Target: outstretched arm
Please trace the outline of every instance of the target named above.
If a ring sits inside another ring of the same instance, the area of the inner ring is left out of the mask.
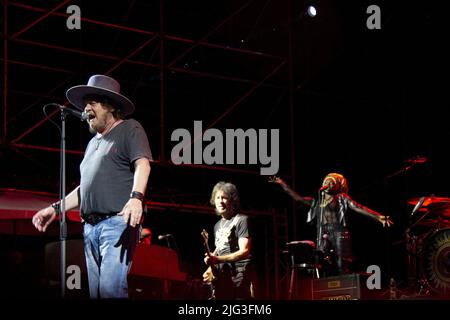
[[[347,196],[346,196],[348,203],[349,207],[356,212],[357,212],[368,217],[377,221],[383,225],[383,227],[389,227],[394,224],[393,223],[390,219],[390,217],[381,214],[362,205],[353,200]]]
[[[275,176],[276,177],[272,177],[269,181],[280,185],[286,193],[292,197],[295,201],[300,202],[305,205],[310,206],[312,203],[312,199],[310,198],[300,196],[296,191],[291,188],[280,178]]]

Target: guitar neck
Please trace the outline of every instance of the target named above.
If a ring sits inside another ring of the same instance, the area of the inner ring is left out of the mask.
[[[210,250],[209,246],[206,242],[205,244],[205,248],[206,252],[208,255],[212,255],[211,251]]]
[[[206,252],[208,255],[212,255],[209,245],[208,240],[209,239],[208,236],[207,232],[204,230],[203,229],[202,234],[203,242]]]

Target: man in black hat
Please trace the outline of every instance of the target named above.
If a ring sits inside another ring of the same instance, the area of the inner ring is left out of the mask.
[[[66,93],[67,98],[74,106],[87,114],[89,130],[96,135],[90,140],[80,167],[80,185],[67,195],[65,201],[66,211],[79,207],[84,229],[84,246],[91,298],[128,298],[127,274],[135,247],[139,240],[139,231],[142,218],[144,197],[150,172],[150,163],[152,157],[147,136],[142,126],[134,119],[124,119],[134,111],[134,104],[120,93],[120,85],[115,79],[102,75],[95,75],[89,78],[88,84],[70,88]],[[53,222],[60,212],[60,201],[37,212],[32,219],[34,225],[40,232],[45,232],[49,224]]]

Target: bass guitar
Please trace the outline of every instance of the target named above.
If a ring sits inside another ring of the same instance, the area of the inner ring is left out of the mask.
[[[215,283],[217,280],[217,272],[218,274],[217,268],[214,264],[209,266],[210,273],[208,274],[208,278],[203,282],[210,287],[211,293],[210,300],[214,300],[215,298]],[[204,228],[201,233],[205,250],[208,256],[212,256],[212,254],[209,245],[209,237],[208,233]]]

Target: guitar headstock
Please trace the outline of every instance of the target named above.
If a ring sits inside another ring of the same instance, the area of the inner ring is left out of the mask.
[[[209,236],[208,232],[204,229],[203,229],[201,233],[201,235],[206,243],[208,242]]]
[[[209,237],[208,233],[204,228],[201,233],[201,235],[203,238],[203,244],[206,250],[207,255],[210,256],[211,254],[208,242]]]

